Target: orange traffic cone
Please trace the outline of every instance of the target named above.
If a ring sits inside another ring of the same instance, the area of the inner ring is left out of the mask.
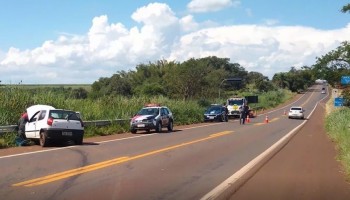
[[[267,114],[265,118],[265,123],[268,123],[269,121]]]
[[[249,115],[248,113],[246,120],[247,123],[250,123],[250,120]]]

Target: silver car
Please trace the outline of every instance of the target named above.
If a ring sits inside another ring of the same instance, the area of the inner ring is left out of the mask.
[[[164,106],[161,106],[157,104],[148,104],[143,108],[131,119],[130,124],[130,132],[135,134],[138,130],[145,130],[149,133],[151,129],[155,129],[158,133],[162,132],[162,128],[167,128],[169,132],[173,132],[173,124],[174,122],[173,115],[169,108]]]
[[[291,107],[288,114],[288,118],[295,118],[304,119],[304,113],[305,109],[304,111],[303,107],[299,106],[294,106],[292,107]]]

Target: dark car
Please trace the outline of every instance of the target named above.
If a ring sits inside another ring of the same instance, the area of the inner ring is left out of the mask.
[[[228,119],[227,112],[227,108],[225,106],[219,105],[213,105],[206,109],[206,110],[204,114],[204,120],[205,122],[212,121],[217,121],[221,122],[226,121],[227,123]]]
[[[158,133],[162,132],[162,128],[166,128],[169,132],[173,131],[173,124],[174,122],[173,115],[169,108],[155,104],[150,104],[148,105],[147,105],[143,108],[131,119],[130,126],[130,132],[132,133],[136,133],[138,129],[139,130],[145,130],[150,133],[150,130],[155,129]]]

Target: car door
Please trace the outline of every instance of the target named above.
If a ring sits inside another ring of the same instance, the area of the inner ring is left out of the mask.
[[[165,108],[161,108],[161,116],[162,124],[163,126],[167,126],[169,122],[169,114]]]
[[[25,127],[25,134],[27,138],[37,138],[37,137],[39,130],[37,130],[37,122],[39,117],[40,111],[39,111],[35,113],[29,120]]]

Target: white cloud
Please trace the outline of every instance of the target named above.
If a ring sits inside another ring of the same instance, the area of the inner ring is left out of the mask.
[[[188,32],[198,30],[199,26],[199,25],[194,19],[192,15],[188,15],[186,16],[182,18],[181,18],[179,22],[181,27],[183,31]]]
[[[238,0],[196,0],[192,0],[187,6],[187,7],[190,11],[195,13],[206,12],[213,12],[221,10],[232,6],[236,6],[240,5],[240,1]]]
[[[307,27],[296,26],[256,25],[249,25],[213,26],[213,22],[197,22],[191,14],[180,18],[165,4],[153,3],[139,9],[133,13],[132,18],[141,25],[128,28],[120,23],[110,23],[106,15],[95,17],[89,30],[85,35],[63,34],[55,40],[46,41],[38,48],[23,50],[13,47],[6,52],[0,52],[0,79],[3,83],[24,81],[22,83],[92,83],[102,77],[110,77],[119,70],[133,70],[137,64],[151,62],[161,59],[184,61],[190,58],[198,58],[208,56],[215,56],[229,58],[231,62],[238,62],[249,71],[258,71],[271,78],[274,73],[287,71],[293,66],[311,65],[315,63],[315,59],[334,49],[344,40],[350,40],[350,25],[341,29],[325,31]]]
[[[292,66],[299,67],[303,65],[311,65],[315,63],[315,58],[324,54],[337,47],[341,41],[350,40],[350,27],[342,29],[330,31],[324,31],[306,27],[294,26],[278,26],[274,27],[253,25],[241,25],[239,26],[230,26],[206,29],[201,30],[182,36],[179,42],[173,46],[175,47],[170,55],[170,59],[182,60],[186,60],[192,57],[198,58],[213,55],[230,58],[231,62],[235,62],[239,63],[249,71],[258,71],[271,78],[275,72],[288,71]]]

